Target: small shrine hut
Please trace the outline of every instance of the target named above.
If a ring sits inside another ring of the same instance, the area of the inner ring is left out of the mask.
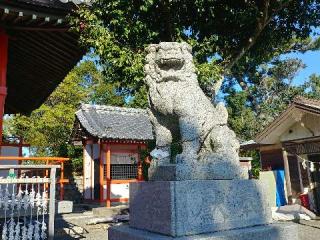
[[[129,108],[84,104],[76,113],[76,117],[72,139],[74,145],[83,145],[83,172],[84,200],[89,201],[106,202],[107,207],[110,207],[112,202],[127,202],[129,198],[129,182],[143,181],[141,161],[141,152],[147,148],[147,142],[153,140],[152,126],[149,120],[146,110]]]

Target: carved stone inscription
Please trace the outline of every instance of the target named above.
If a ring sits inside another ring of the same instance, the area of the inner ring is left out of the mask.
[[[243,227],[269,223],[270,219],[268,215],[267,203],[263,201],[263,195],[259,184],[255,181],[246,180],[242,181],[232,180],[234,181],[189,181],[177,183],[175,187],[176,199],[175,205],[176,209],[176,236],[189,235],[215,231]]]
[[[131,213],[130,221],[130,225],[137,228],[173,236],[184,236],[237,228],[266,224],[270,222],[270,217],[268,204],[263,201],[263,192],[258,181],[250,180],[236,180],[194,181],[161,181],[132,184],[130,190],[134,196],[138,196],[137,200],[131,198],[130,207]]]

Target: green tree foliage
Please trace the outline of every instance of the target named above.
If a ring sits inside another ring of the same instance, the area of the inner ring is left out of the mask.
[[[80,42],[85,46],[94,48],[100,57],[108,82],[114,82],[118,84],[122,93],[134,96],[136,91],[141,91],[143,75],[144,48],[148,44],[163,41],[187,41],[193,46],[193,52],[200,77],[200,83],[206,93],[212,96],[219,89],[222,79],[221,75],[229,75],[231,79],[237,74],[243,77],[249,72],[254,73],[262,63],[266,63],[282,53],[294,50],[302,50],[310,41],[309,37],[313,27],[319,25],[320,1],[316,0],[307,1],[301,0],[281,0],[277,1],[263,0],[259,1],[249,0],[234,1],[230,0],[225,1],[201,0],[194,1],[178,0],[148,0],[144,1],[130,0],[126,1],[118,0],[107,1],[97,0],[90,6],[82,6],[71,19],[74,30],[81,34]]]
[[[285,60],[275,60],[269,64],[261,65],[259,69],[252,77],[254,79],[246,79],[247,82],[255,82],[255,84],[248,84],[237,89],[234,87],[224,86],[227,94],[225,98],[229,114],[229,123],[232,128],[237,134],[238,137],[243,141],[251,139],[276,117],[279,113],[285,109],[292,100],[292,99],[298,95],[305,95],[309,84],[304,84],[300,86],[296,86],[292,84],[293,77],[306,66],[298,59],[287,59]]]
[[[64,80],[42,105],[28,116],[17,115],[6,120],[6,124],[7,128],[6,135],[22,136],[32,147],[33,153],[37,155],[66,156],[74,156],[77,152],[68,143],[75,118],[75,113],[81,103],[88,103],[107,104],[120,106],[125,104],[124,99],[116,94],[116,87],[106,83],[102,74],[97,69],[94,63],[90,61],[84,61],[77,66],[68,74]]]
[[[247,102],[247,92],[243,91],[237,92],[236,90],[232,90],[226,98],[226,102],[229,115],[228,121],[231,128],[236,132],[237,136],[243,139],[249,139],[255,134],[256,126],[256,116],[254,112],[250,107]]]
[[[312,74],[309,79],[309,80],[305,85],[307,89],[307,96],[311,98],[320,99],[320,76],[315,74]]]
[[[289,105],[293,98],[299,95],[311,98],[320,99],[320,77],[315,74],[311,75],[306,83],[299,85],[293,85],[292,81],[298,72],[306,66],[298,59],[289,59],[281,60],[277,59],[268,64],[261,65],[256,73],[252,77],[252,79],[246,79],[246,83],[237,86],[234,82],[229,83],[229,86],[224,86],[226,103],[229,114],[229,124],[236,133],[241,141],[253,140],[257,134],[262,131],[264,127],[274,120]],[[253,157],[252,166],[254,176],[258,177],[260,166],[259,156],[256,151],[246,151],[240,154]]]
[[[293,75],[304,66],[299,60],[280,61],[276,60],[281,54],[293,51],[300,51],[315,50],[319,45],[319,40],[310,38],[313,27],[319,26],[320,1],[316,0],[307,1],[301,0],[282,0],[276,1],[264,0],[258,1],[254,0],[226,1],[200,0],[191,1],[181,0],[148,0],[144,1],[130,0],[126,1],[116,0],[105,1],[99,0],[94,2],[92,6],[82,6],[71,19],[74,30],[80,33],[80,42],[87,47],[93,47],[101,59],[107,82],[116,83],[123,94],[127,94],[134,105],[146,106],[146,90],[143,84],[143,72],[144,50],[147,44],[165,41],[185,41],[191,44],[193,48],[193,53],[199,76],[199,82],[202,88],[207,95],[214,98],[224,80],[224,94],[230,115],[229,123],[242,140],[250,139],[277,114],[281,111],[295,95],[304,93],[306,86],[293,87],[291,83]],[[313,84],[310,88],[317,85]]]

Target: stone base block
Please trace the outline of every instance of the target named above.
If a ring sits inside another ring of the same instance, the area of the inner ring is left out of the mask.
[[[265,191],[259,181],[255,180],[196,180],[194,181],[162,181],[134,183],[130,184],[130,226],[134,228],[145,230],[175,237],[205,233],[267,224],[271,222],[271,212],[270,208],[265,200]]]
[[[176,238],[153,233],[141,230],[134,229],[127,226],[121,226],[109,228],[108,233],[108,239],[111,240],[261,240],[299,240],[297,227],[293,224],[272,224],[270,225],[258,226],[252,227],[212,233],[198,235],[178,237]]]
[[[71,201],[62,200],[64,201],[60,201],[56,202],[57,207],[56,205],[57,212],[58,214],[71,213],[73,212],[73,202]]]
[[[149,180],[154,181],[173,181],[196,180],[219,180],[242,179],[248,179],[248,171],[243,169],[238,165],[233,165],[232,163],[224,161],[219,161],[215,160],[208,163],[200,164],[202,163],[189,161],[189,164],[172,164],[160,165],[156,166],[152,165],[149,169]]]

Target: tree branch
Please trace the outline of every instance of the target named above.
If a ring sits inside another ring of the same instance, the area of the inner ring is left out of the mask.
[[[270,6],[270,0],[265,0],[263,4],[262,13],[261,17],[258,17],[256,26],[252,34],[245,43],[244,46],[229,59],[226,61],[226,65],[225,70],[227,71],[231,69],[246,53],[256,42],[259,37],[265,28],[270,22],[271,21],[273,16],[280,11],[289,4],[292,0],[288,0],[279,5],[278,8],[274,9],[271,14],[269,14]]]
[[[174,41],[173,32],[174,27],[173,26],[174,23],[173,22],[171,11],[171,5],[170,0],[166,0],[164,1],[160,1],[162,9],[163,14],[164,28],[163,40],[168,41]]]

